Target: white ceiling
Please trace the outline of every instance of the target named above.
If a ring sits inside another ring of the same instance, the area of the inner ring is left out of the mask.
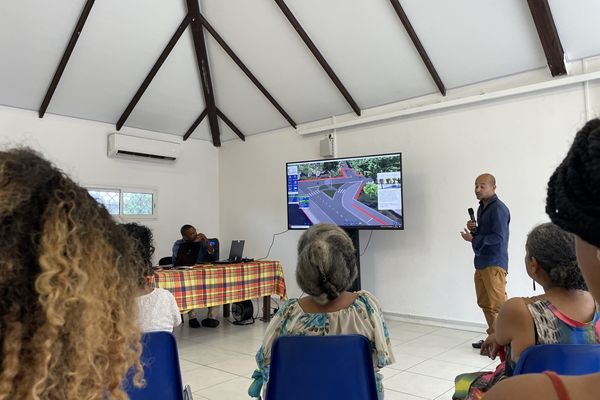
[[[445,84],[449,89],[546,66],[546,60],[526,0],[462,0],[442,1],[402,0],[402,4],[428,54]]]
[[[116,122],[186,14],[185,0],[97,0],[47,110],[52,113],[111,123]],[[369,108],[437,92],[437,88],[388,0],[286,0],[287,5],[312,39],[361,109]],[[399,0],[446,88],[450,89],[534,69],[546,68],[546,61],[526,0]],[[353,111],[272,0],[200,0],[202,13],[258,79],[297,123],[304,123]],[[0,104],[37,111],[86,1],[80,0],[53,2],[39,0],[0,1]],[[124,125],[182,136],[205,108],[191,34],[189,27],[184,33]],[[287,122],[205,30],[205,35],[217,106],[246,136],[287,126]],[[548,0],[568,61],[600,55],[600,30],[596,21],[600,11],[600,0]],[[206,118],[192,134],[195,139],[212,140]],[[221,140],[240,140],[221,120]]]
[[[592,55],[597,55],[600,41],[600,30],[598,26],[598,17],[600,14],[600,1],[596,0],[548,0],[552,10],[557,30],[568,59],[580,59],[588,57]]]

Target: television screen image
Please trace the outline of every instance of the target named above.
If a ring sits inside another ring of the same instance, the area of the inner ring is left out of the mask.
[[[287,177],[288,229],[306,229],[317,223],[332,223],[347,229],[403,229],[403,206],[401,153],[388,154],[286,163]]]

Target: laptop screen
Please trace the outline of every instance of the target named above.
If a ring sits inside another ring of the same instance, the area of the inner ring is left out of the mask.
[[[238,261],[242,259],[243,250],[245,241],[243,240],[233,240],[231,245],[229,257],[229,260],[234,260]]]
[[[191,266],[196,265],[201,246],[201,243],[197,242],[184,242],[180,244],[174,265],[175,266]]]

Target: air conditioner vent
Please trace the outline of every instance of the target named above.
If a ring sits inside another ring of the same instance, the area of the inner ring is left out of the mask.
[[[113,133],[108,136],[108,147],[107,152],[109,157],[115,157],[133,159],[141,159],[174,162],[179,154],[181,144],[175,141],[171,141],[151,139],[121,134],[117,133]]]

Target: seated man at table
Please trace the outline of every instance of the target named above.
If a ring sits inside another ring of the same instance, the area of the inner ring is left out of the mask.
[[[200,251],[198,255],[197,263],[202,263],[215,261],[215,252],[208,239],[205,234],[197,232],[195,228],[191,225],[187,224],[181,227],[180,231],[182,238],[176,241],[173,246],[172,252],[173,264],[175,264],[178,251],[181,244],[187,242],[197,242],[201,244]],[[201,325],[207,327],[216,327],[219,325],[219,321],[214,318],[214,307],[208,307],[207,318],[200,323],[197,318],[198,310],[193,310],[189,312],[189,324],[191,328],[199,328]]]

